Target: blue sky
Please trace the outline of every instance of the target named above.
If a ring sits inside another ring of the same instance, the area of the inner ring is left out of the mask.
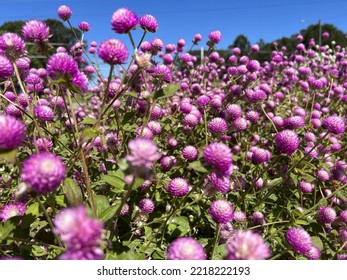
[[[275,0],[264,0],[260,1],[254,0],[243,1],[221,0],[184,1],[180,0],[171,1],[149,0],[118,1],[112,0],[68,0],[64,1],[58,0],[0,0],[1,10],[0,25],[7,21],[36,19],[57,18],[56,12],[58,7],[63,4],[70,6],[74,12],[71,21],[75,27],[81,21],[86,21],[90,23],[92,29],[85,36],[88,42],[95,40],[99,43],[108,38],[118,38],[130,47],[129,38],[125,35],[119,35],[111,30],[110,20],[113,12],[118,8],[125,7],[132,9],[139,16],[146,14],[151,14],[157,18],[159,25],[159,29],[157,33],[146,36],[147,41],[157,36],[166,43],[176,43],[179,38],[186,39],[188,49],[195,33],[202,33],[204,45],[210,31],[217,30],[222,31],[222,40],[219,47],[224,49],[233,42],[237,35],[242,34],[246,35],[252,44],[257,42],[261,38],[267,42],[296,33],[321,19],[323,23],[330,23],[347,33],[347,0],[295,0],[291,1]],[[137,30],[133,32],[135,38],[141,38],[142,30]],[[304,18],[306,22],[301,22]]]

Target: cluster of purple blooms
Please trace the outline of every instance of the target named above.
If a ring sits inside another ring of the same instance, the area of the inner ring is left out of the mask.
[[[90,86],[87,76],[97,71],[91,64],[82,68],[84,46],[83,39],[77,41],[70,50],[60,47],[48,59],[45,68],[31,68],[24,41],[33,42],[40,49],[48,48],[51,35],[46,22],[32,19],[23,25],[22,34],[6,33],[0,36],[0,67],[1,97],[6,102],[0,108],[0,153],[17,152],[27,155],[20,165],[18,177],[29,195],[38,197],[60,192],[67,195],[59,186],[70,176],[77,185],[74,195],[81,190],[82,196],[92,202],[91,196],[97,195],[98,199],[110,189],[103,179],[113,178],[115,200],[122,200],[121,207],[107,222],[108,228],[118,233],[124,223],[132,232],[132,238],[142,239],[147,221],[161,211],[169,218],[154,235],[170,226],[171,217],[193,211],[186,223],[192,225],[196,236],[181,236],[168,243],[165,257],[170,260],[203,260],[214,257],[198,238],[200,233],[215,230],[225,248],[224,260],[261,260],[271,258],[273,242],[268,239],[267,225],[271,227],[270,204],[280,208],[291,218],[286,217],[283,247],[312,260],[324,257],[324,249],[316,244],[309,229],[299,228],[292,217],[300,212],[304,216],[314,201],[320,199],[329,205],[317,208],[315,221],[323,231],[335,236],[343,251],[337,258],[346,260],[347,222],[346,199],[342,191],[347,182],[347,169],[345,143],[347,88],[346,51],[339,46],[332,49],[317,47],[311,39],[307,50],[299,36],[295,52],[287,56],[285,47],[275,46],[269,61],[262,64],[253,57],[260,50],[258,45],[251,46],[248,55],[241,55],[240,48],[234,48],[228,58],[222,57],[215,49],[223,34],[217,30],[210,32],[207,43],[208,51],[201,61],[191,53],[185,51],[186,41],[180,38],[176,44],[165,44],[159,37],[148,41],[142,40],[132,54],[121,40],[113,38],[99,43],[91,42],[88,52],[118,71],[107,79],[96,77],[97,86]],[[65,249],[59,259],[102,259],[105,251],[101,250],[105,227],[101,221],[90,216],[87,207],[81,205],[73,208],[65,208],[54,217],[54,234],[63,242]],[[131,9],[119,8],[111,16],[111,27],[117,35],[126,34],[132,39],[131,33],[140,28],[144,34],[157,32],[159,26],[155,17],[147,14],[139,17]],[[5,222],[15,216],[25,216],[28,202],[8,202],[0,212],[1,221]],[[76,159],[77,155],[91,163],[103,156],[99,172],[86,174],[84,165]],[[299,207],[292,213],[275,200],[293,197],[297,194]],[[69,21],[73,11],[67,6],[59,6],[57,13],[60,20]],[[71,98],[70,93],[80,93],[85,99],[84,103],[67,104],[67,97]],[[22,78],[21,92],[8,81],[19,73]],[[84,36],[91,28],[88,22],[82,21],[78,25]],[[202,40],[202,34],[196,34],[192,40],[193,46]],[[174,92],[163,98],[160,94],[173,88]],[[131,61],[126,72],[120,65],[128,63],[131,57]],[[65,136],[72,141],[68,144],[62,142]],[[105,112],[104,108],[110,109],[112,118]],[[272,203],[263,203],[268,197]],[[72,140],[71,131],[77,132]],[[118,193],[124,185],[124,193]]]

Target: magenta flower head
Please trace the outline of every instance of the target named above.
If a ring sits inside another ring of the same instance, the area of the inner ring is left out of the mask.
[[[275,140],[277,147],[278,151],[287,155],[290,156],[296,151],[299,146],[299,138],[297,134],[292,130],[284,130],[280,132],[275,136]]]
[[[251,230],[247,230],[243,231],[239,230],[240,231],[236,231],[235,236],[229,238],[226,244],[226,248],[228,253],[227,259],[232,260],[264,260],[268,258],[271,253],[270,249],[260,234],[252,232]]]
[[[72,15],[72,10],[70,9],[71,8],[65,5],[63,5],[59,7],[57,11],[58,16],[61,20],[65,21],[69,20]]]
[[[18,201],[17,202],[11,203],[6,204],[0,212],[0,219],[1,219],[3,223],[15,216],[23,216],[25,213],[27,209],[26,205],[22,202]]]
[[[73,59],[74,58],[66,53],[58,53],[53,55],[49,58],[49,59],[47,63],[47,68],[46,66],[49,76],[54,80],[58,80],[62,78],[66,78],[70,80],[72,76],[76,74],[78,71],[78,67],[77,62]]]
[[[142,199],[139,203],[139,207],[142,212],[148,213],[152,213],[154,210],[155,206],[153,200],[152,200],[148,198],[146,198]]]
[[[79,23],[78,26],[80,30],[84,32],[88,32],[91,28],[88,22],[84,21],[83,21]]]
[[[155,66],[152,71],[152,76],[157,79],[160,80],[162,80],[166,82],[170,82],[171,80],[171,71],[169,67],[163,64],[159,64]]]
[[[187,160],[192,161],[197,159],[199,154],[199,153],[196,147],[192,146],[193,145],[187,145],[189,146],[185,146],[182,151],[182,156]]]
[[[206,253],[202,245],[195,239],[191,237],[180,237],[176,239],[175,239],[168,248],[167,253],[167,259],[170,260],[205,260],[206,258]]]
[[[298,227],[294,227],[289,229],[286,234],[286,239],[294,251],[300,254],[307,254],[311,250],[313,245],[312,243],[311,236],[303,229]]]
[[[214,201],[213,201],[208,211],[213,220],[217,223],[226,224],[224,223],[231,222],[233,219],[233,208],[232,204],[228,201],[223,199],[219,199]]]
[[[30,188],[40,194],[45,194],[52,191],[56,190],[59,186],[61,182],[65,179],[66,173],[65,166],[60,157],[48,152],[41,152],[41,153],[32,155],[27,159],[23,163],[21,174],[22,181],[28,184]]]
[[[152,168],[154,162],[160,158],[160,154],[158,152],[158,148],[157,146],[152,140],[148,139],[141,138],[137,138],[129,141],[129,145],[128,145],[130,152],[130,156],[129,154],[126,158],[130,164],[134,167],[144,167],[148,169]]]
[[[31,20],[26,22],[22,28],[22,33],[25,40],[28,41],[38,43],[43,43],[48,42],[49,38],[51,37],[49,28],[44,22],[37,20]]]
[[[112,16],[111,21],[112,28],[115,32],[119,34],[123,34],[128,32],[136,26],[139,20],[138,19],[137,15],[132,11],[126,8],[120,8],[115,11]]]
[[[14,117],[7,115],[0,114],[0,152],[9,151],[18,148],[23,142],[26,136],[26,127],[22,122],[18,120]]]
[[[99,248],[103,237],[103,224],[101,221],[89,217],[85,207],[81,205],[81,206],[74,208],[67,208],[58,214],[54,220],[54,224],[55,226],[54,231],[64,243],[67,249],[60,257],[60,259],[79,260],[98,260],[103,258],[103,251]]]
[[[98,56],[102,59],[103,59],[105,63],[107,63],[111,65],[115,65],[124,64],[128,58],[129,53],[125,45],[120,41],[116,39],[108,39],[101,43],[98,50]]]
[[[335,134],[340,134],[344,132],[345,128],[345,120],[339,116],[333,115],[324,119],[322,123],[322,127],[327,129],[328,132]]]
[[[226,145],[220,142],[214,142],[207,146],[204,150],[203,155],[205,162],[212,165],[212,167],[216,169],[222,173],[224,173],[228,172],[232,164],[232,154],[230,148]]]
[[[208,124],[208,128],[210,132],[215,133],[220,133],[225,132],[228,128],[226,121],[224,119],[217,117],[215,118],[213,118]]]
[[[139,21],[140,27],[149,32],[156,32],[158,29],[158,23],[155,17],[151,15],[145,15],[141,17],[140,17]]]
[[[25,44],[22,38],[16,34],[14,33],[4,33],[0,38],[0,52],[1,54],[1,50],[5,56],[13,62],[15,62],[17,58],[18,58],[22,57],[25,53]]]
[[[221,174],[218,172],[212,172],[211,174],[207,176],[207,178],[211,184],[212,188],[218,191],[223,194],[227,193],[230,189],[231,186],[230,181],[230,177],[223,174]]]
[[[335,210],[332,207],[328,206],[324,206],[322,207],[321,207],[318,213],[318,218],[321,223],[325,224],[334,222],[334,219],[335,221],[337,215]]]
[[[190,188],[187,181],[185,179],[181,178],[175,178],[171,180],[168,186],[168,190],[171,195],[178,197],[184,196],[189,192]]]
[[[34,107],[34,115],[41,121],[53,121],[54,117],[54,113],[52,109],[49,106],[45,105],[38,105]]]
[[[220,42],[221,38],[222,35],[220,31],[216,30],[218,31],[214,31],[210,32],[211,33],[207,36],[209,37],[210,41],[216,44],[218,44]]]
[[[13,66],[11,62],[6,56],[0,55],[0,81],[3,81],[7,79],[12,76],[13,72]]]

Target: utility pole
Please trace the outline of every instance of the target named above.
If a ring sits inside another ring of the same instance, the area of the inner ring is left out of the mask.
[[[322,30],[322,24],[321,20],[318,21],[319,29],[319,46],[321,46],[321,42]]]

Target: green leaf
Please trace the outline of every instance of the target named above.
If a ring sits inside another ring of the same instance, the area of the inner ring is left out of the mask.
[[[106,260],[144,260],[144,256],[142,255],[137,254],[134,252],[129,250],[129,251],[124,252],[120,253],[110,252],[106,254],[105,259]]]
[[[297,225],[309,225],[310,223],[304,220],[296,220],[295,223]]]
[[[161,89],[157,92],[155,96],[155,100],[157,100],[167,98],[175,94],[177,91],[179,87],[179,83],[174,84],[168,85],[168,86]]]
[[[11,150],[13,151],[3,152],[1,152],[0,155],[0,160],[4,160],[6,162],[11,163],[15,163],[17,158],[17,152],[19,151],[15,150]]]
[[[135,112],[127,112],[123,115],[122,124],[123,125],[124,125],[128,123],[129,123],[130,119],[131,121],[135,115]]]
[[[97,120],[93,118],[86,116],[88,117],[85,117],[81,123],[84,124],[91,125],[95,125],[97,121]]]
[[[138,99],[139,98],[139,94],[135,92],[127,92],[123,95],[127,95]]]
[[[283,178],[282,177],[274,179],[268,183],[268,186],[269,188],[278,186],[283,183]]]
[[[110,207],[110,204],[107,197],[102,195],[96,195],[95,197],[94,195],[94,200],[96,208],[97,216],[99,217],[104,210]]]
[[[314,246],[315,245],[319,250],[320,251],[322,252],[324,249],[324,245],[321,239],[317,236],[313,236],[311,238]]]
[[[188,168],[193,169],[195,171],[202,173],[206,173],[209,171],[204,167],[203,167],[200,161],[193,161],[195,162],[191,162],[188,166]]]
[[[81,136],[84,140],[89,140],[87,139],[95,138],[98,134],[98,133],[97,129],[94,129],[90,127],[87,127],[83,129]]]
[[[102,221],[105,222],[114,217],[117,212],[117,211],[120,206],[121,201],[116,201],[116,204],[113,205],[107,208],[100,214],[98,218]]]
[[[47,255],[47,251],[45,250],[41,247],[37,245],[32,245],[32,250],[31,252],[33,256],[37,257],[41,257]]]
[[[12,230],[16,228],[16,226],[14,222],[10,220],[8,220],[2,225],[0,222],[0,240],[5,239],[12,231]]]
[[[83,195],[81,189],[78,185],[74,180],[70,178],[66,178],[62,187],[64,193],[67,199],[69,206],[76,206],[82,203],[83,203]]]
[[[110,185],[114,187],[112,190],[117,193],[125,191],[124,190],[125,183],[124,180],[124,176],[123,178],[113,175],[104,175],[103,178],[104,181]]]

